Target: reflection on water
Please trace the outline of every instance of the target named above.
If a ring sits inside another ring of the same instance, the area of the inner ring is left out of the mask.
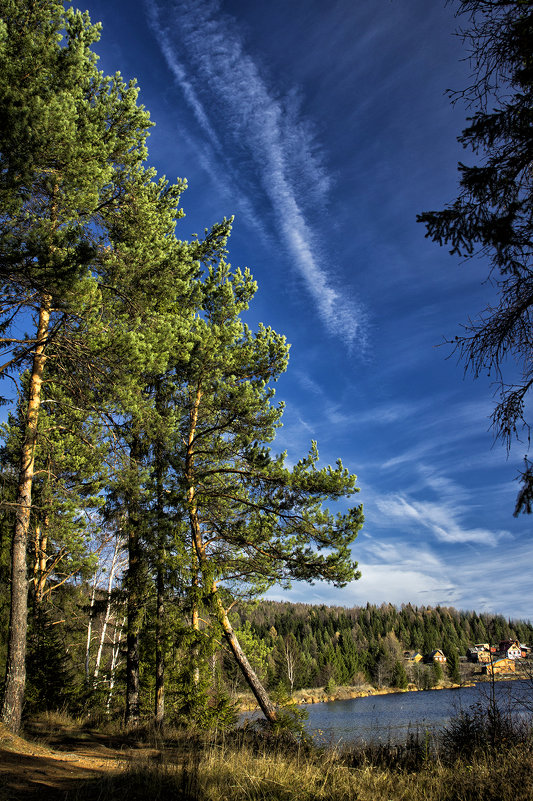
[[[393,742],[404,741],[410,733],[434,732],[443,726],[462,709],[466,710],[474,704],[488,702],[490,685],[484,682],[471,687],[458,689],[394,694],[306,705],[309,716],[306,727],[319,741],[332,743],[370,741]],[[514,705],[533,693],[530,683],[526,681],[496,682],[495,690],[498,703],[503,707]]]

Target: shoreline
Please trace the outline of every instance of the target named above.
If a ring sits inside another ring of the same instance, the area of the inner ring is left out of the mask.
[[[411,683],[406,689],[396,688],[376,688],[369,684],[362,686],[339,686],[334,693],[327,693],[324,688],[309,688],[296,691],[290,698],[290,703],[297,705],[303,705],[361,698],[380,695],[399,694],[414,692],[431,692],[443,690],[452,690],[473,687],[479,683],[487,683],[491,680],[481,674],[474,679],[460,684],[448,682],[428,689],[420,689]],[[237,696],[239,713],[259,711],[258,704],[248,696]],[[518,680],[525,677],[514,674],[495,677],[495,682]]]

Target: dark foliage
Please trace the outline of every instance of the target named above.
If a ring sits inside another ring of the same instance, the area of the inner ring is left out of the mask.
[[[453,102],[462,99],[473,113],[458,140],[477,160],[473,165],[459,164],[459,197],[443,210],[421,213],[417,219],[426,225],[426,236],[450,248],[450,252],[468,259],[480,256],[488,260],[490,282],[496,287],[496,301],[466,323],[463,335],[455,337],[454,348],[465,365],[476,377],[484,373],[493,376],[497,384],[496,403],[492,417],[494,433],[509,447],[514,439],[524,440],[529,448],[530,423],[527,417],[527,399],[533,383],[533,343],[531,310],[533,299],[533,136],[532,131],[533,85],[533,6],[525,0],[461,0],[457,5],[457,15],[468,19],[467,27],[459,32],[468,48],[473,77],[473,83],[461,92],[452,93]],[[521,477],[523,487],[518,497],[514,515],[531,512],[531,473],[527,459]]]

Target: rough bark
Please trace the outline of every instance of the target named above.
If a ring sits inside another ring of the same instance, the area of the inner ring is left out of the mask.
[[[126,702],[125,721],[126,725],[134,727],[138,726],[140,722],[139,637],[142,615],[142,557],[140,531],[140,520],[138,490],[136,486],[129,490],[127,501],[128,529],[127,617],[127,654],[126,677]],[[132,475],[138,470],[139,446],[138,440],[135,438],[130,451],[130,459],[132,471]]]
[[[211,596],[217,618],[223,630],[226,639],[229,645],[235,659],[267,720],[271,723],[275,723],[277,719],[276,709],[244,653],[233,630],[226,611],[217,590],[216,583],[213,581],[211,589]]]
[[[193,601],[191,615],[191,619],[192,629],[197,637],[200,630],[199,619],[199,612],[197,600],[198,576],[194,574],[193,583]],[[200,681],[199,652],[198,644],[195,644],[192,649],[193,670],[192,675],[193,683],[195,687],[199,687]],[[193,561],[197,561],[194,554]]]
[[[165,703],[165,659],[164,636],[164,616],[165,615],[163,570],[159,565],[157,575],[156,627],[155,635],[156,643],[155,694],[155,708],[154,713],[155,723],[157,727],[162,727],[164,722]]]
[[[33,357],[25,424],[24,441],[21,453],[15,524],[12,546],[11,602],[5,686],[2,713],[2,721],[12,732],[17,732],[20,727],[26,676],[25,664],[28,602],[27,549],[29,532],[36,445],[43,376],[46,359],[46,338],[48,333],[51,309],[51,296],[45,295],[42,300],[39,316],[36,343]]]
[[[155,638],[155,683],[154,720],[156,727],[160,728],[164,725],[165,705],[165,582],[164,569],[166,558],[166,548],[164,524],[164,485],[163,447],[160,439],[156,444],[156,503],[157,525],[157,538],[156,609]],[[156,391],[156,408],[162,417],[164,413],[161,399],[160,384],[158,384]]]
[[[47,577],[47,550],[48,538],[47,534],[49,521],[47,516],[42,526],[39,525],[35,527],[35,549],[34,580],[34,591],[36,604],[39,605],[43,602],[45,588]]]

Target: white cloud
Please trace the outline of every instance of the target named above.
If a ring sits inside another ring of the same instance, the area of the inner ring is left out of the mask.
[[[341,605],[346,607],[363,606],[368,602],[373,604],[390,603],[399,606],[403,603],[411,603],[415,605],[455,605],[460,603],[461,593],[456,584],[443,581],[442,575],[431,575],[420,570],[405,570],[392,565],[361,564],[363,574],[361,579],[352,583],[341,589],[332,588],[320,583],[311,586],[297,583],[289,590],[273,589],[269,591],[267,597],[274,600],[322,604]]]
[[[306,217],[305,205],[324,207],[330,180],[319,157],[311,126],[299,114],[297,97],[294,92],[285,97],[276,97],[261,74],[259,66],[246,51],[242,36],[235,20],[222,12],[218,0],[183,0],[165,9],[164,19],[158,0],[146,0],[149,21],[169,67],[212,150],[210,173],[215,176],[224,168],[232,184],[238,188],[239,200],[246,199],[245,175],[247,167],[252,169],[268,199],[284,244],[314,303],[319,315],[330,332],[340,337],[350,348],[357,342],[359,350],[364,345],[366,321],[362,309],[342,290],[338,289],[320,257],[320,243]],[[224,148],[224,136],[229,137],[242,155],[241,163],[234,169]],[[247,211],[253,222],[260,224],[252,203],[248,196]]]
[[[496,545],[502,537],[509,536],[507,531],[494,531],[484,528],[469,528],[460,523],[461,510],[450,503],[437,503],[430,501],[410,501],[400,495],[393,495],[376,502],[380,512],[393,523],[400,521],[404,526],[410,522],[428,529],[440,542],[455,543],[474,542],[485,545]]]
[[[413,501],[407,499],[401,495],[395,495],[376,501],[379,511],[393,523],[401,522],[404,527],[410,523],[423,527],[430,531],[438,541],[449,543],[466,543],[470,542],[487,545],[495,546],[502,537],[508,536],[508,532],[502,531],[494,531],[484,528],[470,528],[461,524],[460,518],[462,510],[447,502]]]
[[[364,606],[368,602],[378,605],[382,603],[453,606],[459,609],[500,614],[516,619],[533,619],[530,600],[533,590],[533,582],[529,575],[516,570],[517,565],[530,564],[533,557],[533,543],[511,543],[500,551],[495,559],[493,550],[487,551],[478,546],[463,546],[476,549],[466,557],[464,549],[459,546],[446,556],[437,553],[427,545],[419,545],[413,542],[385,542],[368,536],[359,538],[354,547],[354,555],[358,560],[363,577],[339,590],[321,582],[311,586],[297,581],[289,591],[273,588],[268,593],[268,597],[274,600],[346,606]]]

